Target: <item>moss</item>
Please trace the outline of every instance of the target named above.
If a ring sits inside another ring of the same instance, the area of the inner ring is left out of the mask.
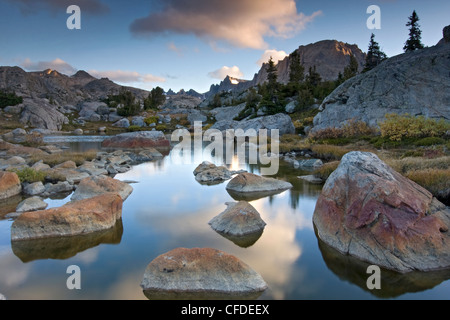
[[[32,162],[36,162],[43,159],[43,162],[51,166],[54,166],[65,162],[70,160],[75,162],[79,166],[85,162],[94,160],[97,156],[97,151],[93,150],[92,151],[80,152],[82,153],[76,152],[65,152],[56,154],[33,156],[30,161]]]

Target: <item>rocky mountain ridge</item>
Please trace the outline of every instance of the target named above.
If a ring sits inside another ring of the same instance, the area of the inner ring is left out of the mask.
[[[364,68],[366,54],[355,44],[350,44],[334,40],[325,40],[314,43],[300,46],[296,51],[299,55],[302,63],[305,69],[305,74],[307,74],[310,67],[316,67],[317,71],[325,81],[332,81],[337,79],[340,73],[342,73],[349,63],[351,55],[355,56],[359,66],[359,72]],[[204,94],[208,97],[223,91],[235,91],[240,92],[263,83],[267,80],[267,63],[264,63],[258,73],[254,75],[253,80],[247,80],[239,79],[228,76],[219,84],[212,85],[209,92]],[[277,67],[278,81],[283,84],[287,84],[289,81],[291,54],[277,63]]]

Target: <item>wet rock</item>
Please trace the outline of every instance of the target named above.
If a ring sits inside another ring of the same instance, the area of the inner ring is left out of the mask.
[[[227,209],[217,216],[210,220],[209,225],[216,231],[220,233],[236,236],[242,236],[254,233],[260,233],[265,228],[266,224],[262,219],[258,211],[246,201],[241,201],[237,203],[226,203]]]
[[[104,176],[94,176],[82,180],[74,193],[71,198],[72,201],[74,201],[91,198],[95,196],[111,192],[116,193],[120,195],[124,202],[132,192],[133,188],[128,184],[112,178]]]
[[[434,198],[431,193],[393,170],[372,153],[352,152],[344,156],[337,170],[331,174],[324,186],[316,206],[313,219],[320,239],[330,246],[341,252],[378,266],[404,273],[415,270],[426,271],[441,269],[450,267],[450,210]]]
[[[74,188],[75,187],[68,182],[66,181],[62,181],[64,182],[59,182],[55,184],[47,183],[45,186],[45,191],[42,196],[50,196],[58,194],[72,192]]]
[[[45,188],[42,182],[39,181],[34,183],[28,184],[24,186],[23,191],[25,195],[33,196],[42,194],[45,190]]]
[[[230,181],[227,186],[226,189],[230,191],[241,193],[265,192],[269,192],[284,191],[290,189],[293,187],[290,183],[277,179],[264,177],[250,173],[241,173]]]
[[[260,275],[250,268],[247,264],[235,257],[219,250],[207,248],[196,248],[192,249],[178,248],[156,258],[147,266],[141,285],[144,291],[157,292],[182,293],[222,293],[232,295],[239,294],[243,295],[263,291],[267,288],[267,285]]]
[[[0,172],[0,200],[3,200],[8,198],[13,197],[21,193],[22,189],[22,187],[19,178],[16,173],[10,172]]]
[[[16,211],[16,212],[20,213],[34,211],[43,210],[47,208],[48,204],[43,201],[40,197],[32,197],[23,201],[17,206]]]
[[[44,238],[61,237],[85,234],[112,228],[121,217],[122,211],[122,199],[118,194],[108,193],[88,199],[72,202],[58,208],[54,208],[42,211],[26,212],[19,216],[14,222],[11,227],[11,241],[17,241]]]

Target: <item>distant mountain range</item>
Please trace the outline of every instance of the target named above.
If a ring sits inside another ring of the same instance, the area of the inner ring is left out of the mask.
[[[14,91],[17,95],[31,99],[50,99],[58,105],[75,105],[84,101],[98,101],[110,95],[119,93],[123,89],[129,90],[137,97],[142,99],[148,95],[148,91],[131,87],[121,86],[106,78],[98,79],[82,70],[71,76],[64,75],[54,70],[49,69],[37,72],[27,72],[19,67],[0,67],[0,88]],[[306,74],[310,67],[316,66],[317,70],[324,80],[335,80],[349,63],[350,56],[354,55],[359,64],[361,71],[364,66],[366,54],[356,46],[334,40],[325,40],[319,42],[300,47],[296,50],[300,55]],[[182,90],[176,93],[170,89],[165,94],[170,95],[186,95],[202,99],[207,98],[219,92],[234,90],[242,91],[265,82],[267,78],[266,65],[264,63],[258,73],[250,80],[239,79],[227,76],[220,84],[213,84],[208,92],[201,94],[192,89],[188,91]],[[287,84],[289,77],[290,55],[277,64],[279,82]]]
[[[46,99],[51,100],[58,105],[75,105],[80,102],[89,101],[98,101],[112,94],[117,94],[124,88],[131,91],[137,97],[142,98],[148,95],[148,91],[130,87],[124,87],[117,84],[106,78],[98,79],[83,71],[79,71],[71,77],[50,69],[38,72],[27,72],[18,67],[0,67],[0,89],[12,90],[18,95],[30,99]]]

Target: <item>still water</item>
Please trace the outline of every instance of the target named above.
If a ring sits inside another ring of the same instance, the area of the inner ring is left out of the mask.
[[[382,270],[382,290],[369,291],[366,286],[368,265],[337,253],[320,242],[315,233],[312,221],[315,206],[321,187],[301,180],[296,177],[305,173],[282,163],[277,178],[293,183],[294,188],[282,193],[250,202],[259,212],[267,225],[261,236],[246,243],[236,243],[215,232],[208,224],[209,220],[226,209],[226,202],[235,201],[225,190],[227,182],[211,186],[199,184],[192,174],[197,164],[176,164],[169,154],[162,160],[137,166],[127,173],[118,175],[115,179],[136,181],[133,192],[123,205],[122,221],[112,230],[88,236],[11,244],[10,238],[11,220],[0,217],[0,293],[11,299],[146,299],[140,286],[145,268],[156,257],[178,247],[190,248],[207,247],[221,250],[240,258],[262,276],[269,287],[259,298],[268,300],[333,299],[450,299],[450,276],[448,272],[424,274],[417,273],[402,275]],[[81,273],[81,290],[68,290],[66,284],[68,277],[67,268],[72,265],[80,266]],[[235,170],[242,169],[258,174],[260,168],[237,162],[229,167]],[[63,199],[45,199],[50,207],[57,207],[69,201],[70,195]]]

